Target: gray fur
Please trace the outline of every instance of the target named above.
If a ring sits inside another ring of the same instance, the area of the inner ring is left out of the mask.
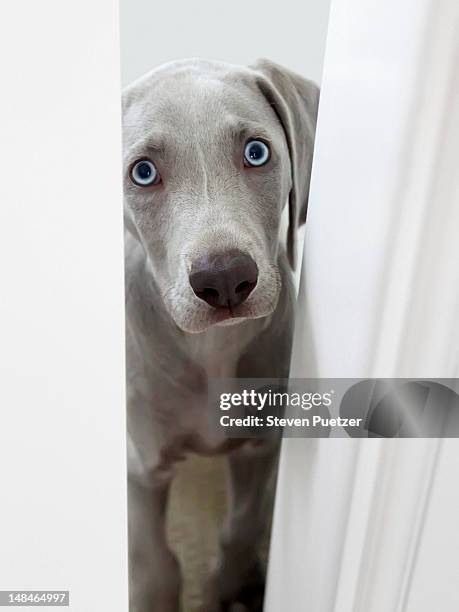
[[[164,527],[168,488],[173,476],[175,462],[190,452],[210,454],[229,451],[233,473],[245,474],[240,465],[253,465],[250,480],[232,484],[234,503],[224,531],[221,557],[211,575],[205,612],[220,612],[221,600],[237,601],[237,594],[255,566],[259,531],[264,522],[263,491],[276,446],[232,448],[212,426],[213,420],[207,409],[207,381],[209,377],[285,377],[288,373],[292,326],[293,293],[290,267],[280,237],[281,209],[290,202],[289,259],[292,266],[296,228],[305,218],[319,89],[314,84],[266,60],[248,68],[201,60],[186,60],[161,66],[130,86],[123,94],[123,141],[126,242],[126,278],[130,577],[130,612],[177,612],[179,608],[180,571],[166,542]],[[187,278],[193,261],[211,252],[233,250],[245,251],[256,261],[259,271],[258,284],[246,301],[236,307],[232,318],[197,298]],[[248,137],[262,137],[270,143],[272,155],[268,165],[256,169],[243,166],[243,146]],[[144,188],[132,184],[128,172],[134,162],[142,157],[152,158],[161,175],[162,185]]]

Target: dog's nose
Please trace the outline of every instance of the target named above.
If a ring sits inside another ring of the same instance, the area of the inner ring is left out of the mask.
[[[189,277],[190,284],[196,296],[215,308],[232,308],[245,301],[257,284],[258,276],[258,269],[256,263],[250,256],[239,251],[232,251],[223,253],[205,256],[195,261],[192,265]]]

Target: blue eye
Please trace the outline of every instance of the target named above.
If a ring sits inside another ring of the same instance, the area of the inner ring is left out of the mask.
[[[246,164],[255,167],[264,166],[262,165],[266,164],[270,157],[270,150],[268,146],[263,142],[259,140],[251,140],[246,144],[244,152],[244,156]]]
[[[145,159],[139,161],[134,164],[132,168],[130,173],[131,179],[136,185],[144,187],[156,184],[160,182],[160,176],[154,164],[149,160]]]

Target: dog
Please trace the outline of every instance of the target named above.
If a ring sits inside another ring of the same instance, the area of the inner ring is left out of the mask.
[[[168,492],[176,463],[190,453],[228,453],[231,508],[222,531],[220,556],[210,572],[203,612],[230,610],[261,610],[263,580],[258,561],[258,547],[268,518],[263,493],[277,454],[278,442],[258,444],[228,440],[212,428],[207,399],[208,380],[214,378],[283,378],[288,377],[293,324],[295,241],[298,227],[305,223],[319,95],[316,84],[270,61],[262,59],[249,68],[213,61],[190,59],[165,64],[136,81],[123,92],[123,137],[126,303],[129,559],[130,612],[178,612],[180,606],[181,570],[166,541],[165,526]],[[288,205],[288,227],[286,241],[281,238],[281,214]]]

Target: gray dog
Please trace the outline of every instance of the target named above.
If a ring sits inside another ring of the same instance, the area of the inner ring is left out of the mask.
[[[123,130],[126,251],[127,350],[130,595],[130,612],[178,612],[180,605],[180,570],[164,536],[168,493],[176,461],[193,452],[207,454],[228,452],[231,494],[230,510],[222,532],[220,556],[210,572],[205,612],[261,609],[260,600],[252,594],[260,581],[257,552],[267,519],[263,494],[279,444],[256,444],[229,441],[211,426],[213,419],[207,404],[208,378],[243,377],[288,377],[293,315],[291,271],[295,264],[295,239],[298,226],[305,221],[319,93],[317,85],[265,59],[248,68],[201,60],[185,60],[164,65],[135,82],[123,93]],[[289,217],[286,250],[280,236],[281,212],[288,201]]]

